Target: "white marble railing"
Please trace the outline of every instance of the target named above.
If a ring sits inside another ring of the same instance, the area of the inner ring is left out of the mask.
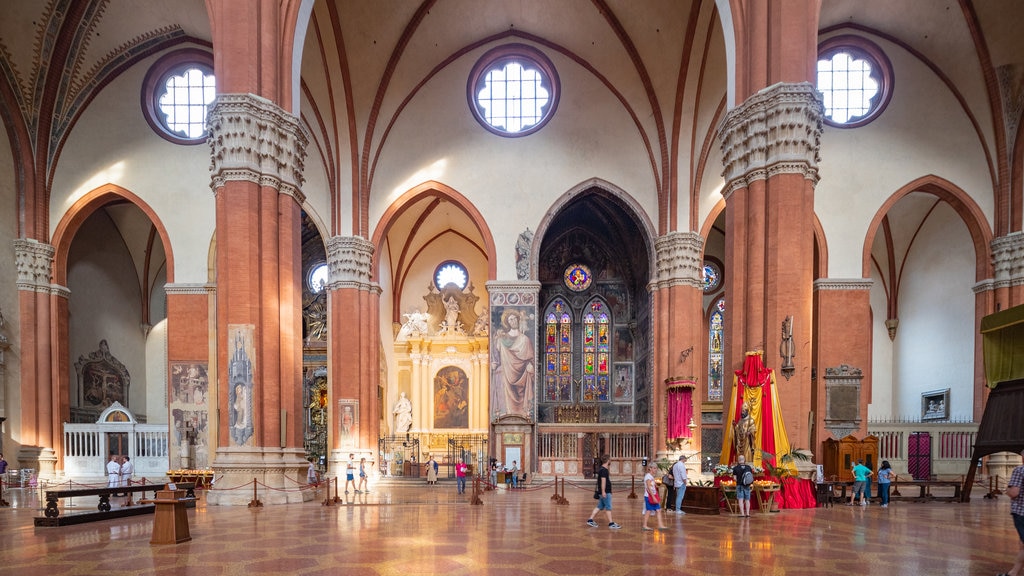
[[[927,433],[932,476],[967,475],[970,464],[974,443],[978,429],[978,423],[952,423],[898,422],[894,423],[870,422],[868,426],[868,433],[878,438],[878,461],[887,460],[898,474],[907,474],[911,437],[919,433]]]
[[[113,447],[115,434],[126,440],[122,456],[129,456],[134,464],[134,478],[164,478],[169,468],[168,436],[168,425],[125,423],[64,424],[64,474],[68,478],[86,482],[104,478],[106,474],[105,467],[112,450],[120,451]]]

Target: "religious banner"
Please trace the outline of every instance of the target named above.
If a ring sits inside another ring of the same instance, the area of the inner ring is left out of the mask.
[[[666,440],[674,440],[684,438],[691,438],[693,433],[689,425],[693,420],[693,408],[692,395],[696,384],[692,379],[670,378],[666,380]]]
[[[729,411],[728,425],[724,427],[724,436],[720,464],[730,465],[735,463],[738,455],[743,453],[748,464],[763,469],[763,458],[767,457],[772,465],[779,466],[777,457],[789,453],[791,449],[782,418],[774,371],[764,366],[762,350],[746,353],[743,369],[735,372]]]

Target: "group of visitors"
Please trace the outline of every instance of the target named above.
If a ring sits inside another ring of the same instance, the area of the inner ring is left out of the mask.
[[[134,465],[128,456],[120,457],[116,455],[111,455],[110,459],[106,465],[106,469],[108,480],[107,488],[113,488],[126,487],[130,485],[132,476],[134,475]]]
[[[870,501],[870,490],[871,476],[875,473],[865,464],[863,459],[859,459],[853,468],[854,482],[848,506],[854,506],[856,501],[862,506],[867,506]],[[878,490],[882,508],[887,508],[890,500],[890,486],[896,475],[887,460],[882,462],[878,472]]]
[[[366,457],[361,458],[358,465],[358,484],[356,481],[357,468],[355,462],[353,453],[350,453],[346,464],[346,477],[345,494],[349,494],[349,485],[353,487],[354,493],[358,494],[363,493],[368,493],[368,477],[366,471]]]

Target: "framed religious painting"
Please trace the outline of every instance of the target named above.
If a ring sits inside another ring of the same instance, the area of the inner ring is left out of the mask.
[[[950,398],[950,388],[942,390],[936,390],[922,393],[921,410],[922,410],[921,421],[945,420],[949,420],[950,408],[949,404]]]

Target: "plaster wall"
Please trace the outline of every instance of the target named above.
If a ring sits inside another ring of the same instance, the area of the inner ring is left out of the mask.
[[[165,424],[169,422],[168,401],[169,396],[168,389],[167,332],[167,320],[163,319],[150,330],[145,342],[145,357],[146,361],[145,376],[145,404],[147,408],[147,424]]]
[[[435,77],[414,99],[394,127],[376,169],[370,208],[370,227],[376,227],[383,213],[394,199],[417,184],[432,179],[445,183],[469,198],[484,217],[494,237],[497,251],[497,278],[515,278],[515,240],[527,225],[535,231],[551,204],[569,188],[592,177],[602,178],[629,192],[648,214],[656,214],[657,198],[650,160],[633,124],[621,106],[593,77],[565,59],[556,59],[564,91],[553,120],[536,134],[518,138],[503,138],[487,131],[472,118],[465,95],[466,78],[477,54],[467,56]]]
[[[829,247],[829,277],[862,277],[862,251],[868,226],[880,207],[891,195],[909,182],[928,174],[933,174],[948,180],[971,195],[990,222],[993,214],[993,194],[987,159],[969,119],[948,89],[925,65],[895,45],[873,38],[892,60],[896,79],[893,97],[887,109],[874,121],[862,127],[850,129],[826,127],[822,136],[820,174],[815,196],[815,210],[821,221]]]
[[[920,406],[921,392],[951,388],[950,417],[955,418],[971,418],[973,406],[974,322],[975,299],[972,291],[975,255],[965,226],[957,214],[945,204],[940,204],[924,224],[915,239],[900,275],[898,316],[899,324],[895,340],[890,342],[886,327],[886,296],[881,282],[877,277],[871,292],[871,303],[873,315],[872,390],[869,418],[880,419],[900,418],[917,419],[921,417]]]
[[[82,392],[74,364],[82,357],[98,350],[101,340],[107,341],[111,355],[123,363],[131,378],[126,405],[136,415],[147,415],[145,338],[140,327],[141,309],[141,296],[134,266],[121,238],[103,211],[97,211],[83,223],[71,247],[68,260],[69,316],[69,374],[71,405],[84,405],[79,402]]]
[[[50,209],[50,235],[74,202],[93,189],[108,183],[116,184],[136,194],[152,208],[167,230],[175,262],[174,279],[175,283],[202,283],[207,281],[207,256],[215,222],[214,196],[210,188],[210,148],[205,143],[189,146],[174,144],[157,135],[145,120],[140,103],[143,77],[155,58],[145,60],[120,76],[102,90],[80,118],[64,146],[54,178]]]
[[[974,284],[975,254],[966,227],[952,209],[943,204],[938,207],[922,228],[904,268],[900,290],[900,323],[897,338],[901,344],[893,369],[900,384],[895,395],[895,414],[920,418],[921,392],[950,388],[950,418],[971,420],[973,416],[974,320],[975,299],[972,289]]]

